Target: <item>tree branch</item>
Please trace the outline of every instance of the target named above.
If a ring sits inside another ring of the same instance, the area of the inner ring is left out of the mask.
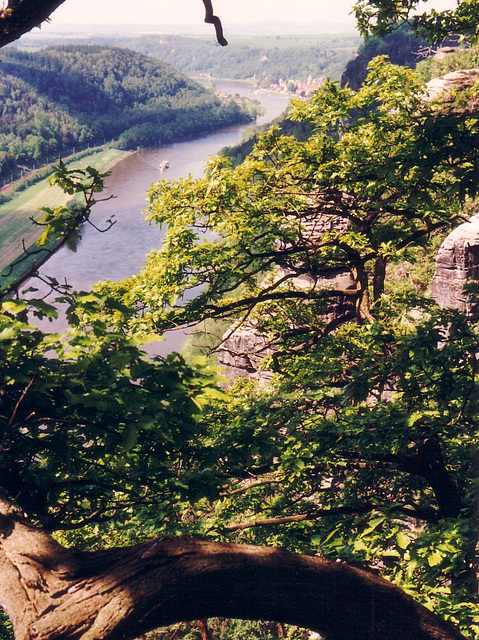
[[[339,515],[355,515],[383,509],[405,515],[409,517],[425,520],[437,521],[437,514],[431,510],[419,509],[418,510],[402,506],[391,507],[387,505],[382,507],[376,504],[369,504],[365,505],[347,506],[324,509],[318,509],[309,512],[287,516],[259,519],[227,525],[221,528],[229,532],[242,531],[250,528],[274,526],[291,523],[318,520],[325,517]]]
[[[438,516],[445,518],[458,516],[463,506],[459,490],[453,480],[445,462],[440,441],[436,438],[430,437],[417,444],[415,452],[409,456],[397,454],[381,455],[372,455],[372,459],[377,462],[388,463],[395,466],[398,470],[424,478],[434,493],[438,506]],[[353,451],[341,451],[342,456],[350,460],[361,460],[366,462],[365,456],[359,452]]]
[[[43,22],[49,19],[50,15],[66,0],[8,0],[7,6],[0,10],[0,47],[7,45],[38,26]],[[205,11],[205,22],[214,25],[218,42],[222,46],[226,46],[229,42],[224,38],[221,20],[214,14],[211,0],[203,0]]]
[[[276,620],[312,629],[332,640],[444,640],[465,640],[462,635],[392,584],[371,573],[343,563],[294,554],[275,548],[218,543],[170,537],[161,537],[133,547],[94,552],[82,552],[63,548],[43,532],[32,527],[4,501],[0,501],[0,603],[12,620],[18,640],[129,640],[160,626],[210,617],[225,617]]]
[[[6,8],[0,10],[0,48],[19,38],[24,34],[46,21],[50,16],[65,0],[9,0]]]
[[[226,46],[228,43],[226,39],[224,38],[223,33],[222,25],[220,20],[217,16],[213,14],[213,9],[211,0],[203,0],[205,8],[205,23],[213,24],[215,28],[218,43],[222,46]]]

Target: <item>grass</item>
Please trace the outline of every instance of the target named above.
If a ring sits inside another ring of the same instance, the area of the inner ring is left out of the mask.
[[[40,208],[45,206],[53,208],[66,205],[72,198],[57,186],[51,187],[47,178],[20,192],[7,202],[0,206],[0,272],[3,273],[8,270],[9,265],[23,255],[23,244],[30,249],[42,233],[42,228],[34,224],[31,219],[40,217]],[[65,162],[72,168],[83,168],[90,165],[101,171],[108,171],[113,165],[124,157],[127,152],[111,148],[95,152],[78,160],[73,159]],[[7,279],[2,279],[1,288],[8,287],[13,280],[17,280],[30,271],[35,262],[35,258],[24,260]]]

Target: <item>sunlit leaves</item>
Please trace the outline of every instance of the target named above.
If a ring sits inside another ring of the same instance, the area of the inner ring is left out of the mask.
[[[376,311],[370,307],[369,292],[370,285],[375,299],[384,294],[387,265],[404,259],[411,247],[425,246],[436,230],[450,227],[460,215],[465,201],[474,197],[478,188],[477,155],[478,121],[464,111],[441,113],[439,106],[425,101],[425,89],[411,70],[389,65],[383,57],[372,61],[365,84],[358,92],[326,82],[310,101],[295,103],[289,117],[310,124],[314,134],[304,142],[280,134],[275,127],[260,137],[252,154],[236,169],[224,157],[209,160],[206,177],[197,181],[191,177],[175,182],[162,181],[151,189],[147,219],[166,229],[162,247],[150,255],[141,274],[119,284],[105,283],[98,289],[131,310],[122,317],[136,330],[161,330],[211,317],[237,317],[258,304],[301,299],[306,290],[300,291],[293,277],[304,276],[310,284],[309,299],[324,297],[313,288],[316,277],[331,269],[348,268],[355,279],[358,318],[369,318]],[[330,216],[334,223],[317,226],[321,216]]]
[[[475,491],[474,460],[477,450],[477,331],[461,314],[437,309],[434,303],[407,288],[390,287],[385,274],[388,264],[415,256],[416,249],[427,245],[435,231],[449,229],[459,220],[466,202],[476,195],[477,120],[464,111],[442,113],[439,104],[426,103],[424,90],[412,72],[374,60],[366,84],[357,92],[328,83],[308,102],[295,104],[291,117],[310,123],[313,134],[305,143],[269,130],[243,164],[234,168],[222,157],[210,160],[205,178],[160,183],[151,189],[148,220],[167,229],[163,246],[150,255],[141,273],[120,283],[102,283],[93,292],[66,299],[71,330],[67,337],[47,337],[29,326],[15,302],[0,319],[7,337],[5,355],[4,468],[22,457],[31,497],[3,479],[4,489],[55,520],[89,521],[136,510],[154,528],[272,544],[369,565],[418,596],[425,604],[453,618],[460,609],[468,624],[472,613],[470,578],[474,537],[470,524]],[[216,386],[222,380],[201,361],[184,362],[180,356],[149,360],[138,348],[153,333],[207,319],[248,320],[257,332],[274,340],[274,353],[264,364],[272,372],[264,388],[243,380],[227,393]],[[349,275],[345,288],[326,290],[320,278],[338,270]],[[328,325],[327,315],[339,295],[348,300],[342,316]],[[47,494],[49,506],[37,500]]]
[[[195,448],[202,429],[198,420],[201,408],[210,396],[225,398],[217,389],[218,376],[203,363],[187,366],[179,356],[148,358],[132,339],[97,322],[72,327],[67,335],[44,334],[24,320],[25,302],[6,302],[0,320],[0,355],[2,366],[1,424],[0,435],[2,450],[0,461],[2,490],[20,503],[31,515],[49,519],[50,526],[68,528],[84,521],[103,519],[129,505],[141,504],[154,495],[188,494],[188,482],[178,486],[177,469],[180,458]],[[78,304],[93,304],[97,298],[90,294],[78,297]],[[37,305],[37,312],[42,313],[42,305]]]
[[[80,236],[80,228],[83,223],[90,222],[91,207],[95,204],[95,194],[103,191],[105,178],[109,173],[101,173],[94,168],[89,166],[84,169],[70,169],[61,159],[50,181],[51,186],[58,185],[67,194],[74,197],[68,206],[61,206],[56,208],[44,207],[40,208],[44,215],[33,221],[44,228],[42,234],[36,244],[40,246],[46,245],[52,239],[58,243],[63,242],[72,250],[76,250],[76,246]],[[114,223],[110,220],[110,226]]]
[[[452,35],[456,35],[476,39],[478,35],[478,25],[477,18],[479,6],[476,0],[465,0],[459,3],[453,8],[448,7],[442,10],[432,7],[425,11],[421,12],[421,0],[357,0],[354,11],[359,29],[363,35],[373,34],[380,37],[397,28],[398,25],[406,21],[411,24],[416,33],[426,38],[432,43],[436,43]]]

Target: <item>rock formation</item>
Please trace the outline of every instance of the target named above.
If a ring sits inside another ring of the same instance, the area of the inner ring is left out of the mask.
[[[431,294],[442,308],[460,309],[473,318],[479,319],[479,302],[464,294],[464,284],[479,279],[479,214],[453,231],[445,240],[438,253],[435,272],[431,287]],[[272,373],[262,369],[261,360],[274,353],[276,349],[267,336],[257,331],[253,320],[243,325],[231,329],[225,334],[223,342],[217,352],[218,364],[224,368],[226,377],[232,381],[239,377],[249,377],[266,385]],[[479,82],[479,69],[457,70],[427,83],[427,100],[440,100],[440,110],[460,110],[470,112],[479,112],[479,91],[469,93],[462,104],[456,100],[458,93],[471,88]],[[334,225],[347,226],[347,219],[325,214],[304,221],[296,242],[297,246],[302,246],[314,252],[314,243]],[[312,288],[318,290],[354,288],[354,281],[348,270],[337,271],[317,275]],[[329,308],[323,318],[326,324],[343,315],[347,315],[351,297],[334,295],[331,299]],[[294,279],[296,286],[312,287],[312,277],[304,274]],[[286,247],[278,241],[278,250]],[[287,274],[287,269],[283,269],[281,275]]]
[[[435,272],[431,285],[431,294],[441,307],[461,310],[474,319],[479,318],[479,301],[475,300],[464,292],[464,286],[469,282],[479,279],[479,215],[477,215],[459,226],[447,236],[439,250],[436,260]],[[440,98],[444,108],[459,109],[470,112],[479,112],[479,91],[468,94],[463,104],[458,105],[456,101],[458,92],[469,89],[479,82],[479,69],[456,70],[427,83],[428,96],[431,100]]]
[[[431,294],[441,307],[461,310],[474,319],[479,318],[479,301],[467,295],[464,291],[464,287],[468,282],[479,280],[479,215],[475,215],[468,221],[459,226],[447,236],[440,248],[436,260],[435,272],[431,286]]]
[[[239,377],[246,377],[265,384],[270,380],[272,373],[262,368],[261,362],[264,358],[273,354],[275,349],[266,335],[259,333],[256,329],[254,323],[250,321],[247,325],[229,328],[221,345],[216,351],[217,358],[219,366],[223,368],[225,377],[232,382]]]
[[[459,107],[456,102],[458,93],[471,88],[479,81],[479,69],[467,69],[454,71],[437,78],[430,80],[427,84],[427,91],[429,100],[434,100],[440,97],[443,104],[443,109],[450,105],[457,112],[458,109],[462,109],[472,113],[479,111],[479,91],[474,95],[467,96],[467,104]]]
[[[277,348],[267,335],[258,331],[256,321],[253,319],[241,325],[231,327],[224,335],[222,344],[216,351],[218,363],[224,370],[225,375],[231,382],[240,377],[253,379],[264,385],[271,379],[272,373],[261,365],[264,358],[275,353]],[[348,269],[332,269],[316,274],[310,273],[306,265],[302,263],[301,258],[296,258],[294,265],[279,268],[265,280],[265,286],[270,286],[272,282],[282,280],[286,275],[291,275],[290,288],[307,290],[311,293],[328,290],[344,291],[355,288],[355,282]],[[305,252],[314,252],[314,245],[325,232],[347,227],[347,220],[326,214],[319,215],[315,214],[301,219],[295,244],[296,248],[304,248]],[[328,304],[322,319],[327,326],[339,318],[354,313],[354,297],[335,293],[328,299]],[[291,241],[285,242],[278,239],[277,246],[278,252],[286,250],[291,246]]]

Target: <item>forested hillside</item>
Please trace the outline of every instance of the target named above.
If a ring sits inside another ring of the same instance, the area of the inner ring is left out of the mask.
[[[234,101],[224,101],[168,65],[143,55],[124,49],[95,46],[59,46],[32,53],[9,49],[3,52],[0,70],[0,180],[6,181],[18,175],[19,169],[28,170],[34,166],[72,153],[88,146],[113,142],[122,149],[152,146],[208,131],[233,123],[246,121],[252,117],[248,109]]]
[[[325,76],[338,80],[347,62],[355,53],[360,42],[359,38],[356,34],[341,33],[305,36],[275,36],[235,37],[230,40],[229,45],[218,54],[218,45],[211,39],[169,35],[113,36],[93,37],[86,40],[90,44],[112,45],[126,47],[162,60],[167,62],[187,75],[195,76],[208,74],[215,78],[252,79],[259,84],[266,79],[273,83],[280,78],[306,82],[309,77],[318,78]],[[45,38],[37,39],[30,37],[24,44],[45,45]]]
[[[334,36],[327,35],[317,36],[280,37],[278,36],[235,39],[221,56],[215,55],[216,45],[210,40],[200,40],[191,38],[167,37],[149,37],[130,43],[130,47],[166,61],[189,75],[209,73],[216,78],[224,77],[238,79],[254,78],[258,82],[267,79],[274,84],[280,78],[307,81],[308,77],[317,78],[323,76],[339,77],[347,61],[354,53],[358,45],[358,36],[339,34]]]
[[[364,42],[359,48],[357,55],[348,62],[341,79],[343,85],[347,84],[354,89],[359,89],[366,77],[368,64],[375,56],[386,55],[392,63],[412,68],[421,60],[421,51],[426,47],[427,43],[425,39],[416,36],[408,25],[404,25],[383,37],[374,37]]]

